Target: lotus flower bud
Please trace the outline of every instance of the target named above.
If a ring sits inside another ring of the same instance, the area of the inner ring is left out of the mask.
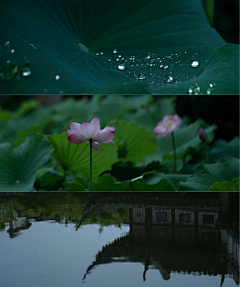
[[[200,128],[199,133],[199,137],[201,141],[205,142],[207,140],[208,136],[206,132],[203,128]]]

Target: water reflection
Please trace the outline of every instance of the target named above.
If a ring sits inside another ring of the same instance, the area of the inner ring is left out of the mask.
[[[142,281],[148,282],[152,270],[156,270],[164,281],[170,281],[176,276],[185,274],[186,278],[191,275],[200,276],[215,276],[219,283],[215,286],[228,286],[225,279],[229,277],[237,284],[239,284],[239,258],[238,211],[239,193],[233,193],[151,193],[147,194],[131,193],[96,193],[86,194],[59,193],[55,194],[7,194],[0,196],[0,216],[2,230],[6,230],[10,238],[15,238],[19,235],[24,233],[26,229],[31,229],[34,221],[49,221],[67,225],[74,223],[77,232],[82,232],[87,225],[99,224],[99,235],[108,226],[129,226],[128,231],[113,240],[110,235],[107,243],[102,245],[101,249],[95,254],[95,259],[89,264],[85,264],[85,273],[81,275],[86,284],[91,278],[98,274],[97,270],[105,265],[110,271],[112,264],[125,264],[136,263],[142,265]]]

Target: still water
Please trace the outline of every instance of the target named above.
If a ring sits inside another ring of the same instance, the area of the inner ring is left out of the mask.
[[[0,286],[4,287],[19,286],[71,286],[148,286],[212,286],[219,286],[230,287],[239,285],[239,243],[237,227],[237,217],[233,217],[234,209],[230,204],[237,199],[235,195],[222,197],[216,193],[206,199],[201,196],[181,194],[170,194],[149,196],[141,199],[132,196],[98,195],[89,196],[76,194],[66,195],[25,195],[0,196],[0,215],[2,230],[0,236],[1,247],[0,254]]]

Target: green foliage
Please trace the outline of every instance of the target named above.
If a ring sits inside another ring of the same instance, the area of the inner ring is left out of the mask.
[[[125,162],[129,161],[135,163],[139,163],[144,161],[147,155],[153,155],[156,151],[157,142],[156,142],[154,133],[152,131],[146,132],[141,126],[130,123],[120,122],[114,124],[116,127],[116,134],[115,141],[118,146],[118,156],[121,161]]]
[[[157,123],[167,114],[176,114],[176,103],[180,102],[181,96],[176,102],[176,97],[148,96],[130,96],[92,96],[90,100],[69,98],[63,100],[49,107],[42,107],[35,101],[24,102],[15,112],[1,110],[2,120],[0,124],[0,191],[87,191],[89,179],[89,142],[79,145],[70,144],[67,138],[67,133],[62,131],[68,128],[70,121],[76,121],[81,123],[86,120],[90,121],[97,115],[100,119],[101,129],[108,125],[116,127],[114,141],[107,144],[100,144],[101,151],[93,150],[93,174],[92,191],[176,191],[180,190],[199,191],[213,189],[235,190],[237,188],[235,182],[231,183],[233,179],[238,177],[236,162],[239,156],[239,136],[228,142],[221,139],[215,140],[216,123],[211,125],[199,118],[194,122],[192,118],[182,117],[183,124],[174,134],[175,138],[177,159],[176,163],[177,172],[173,174],[173,165],[174,159],[171,135],[159,139],[153,130]],[[205,146],[198,137],[200,125],[204,128],[208,135],[208,147],[210,164],[205,165]],[[229,158],[221,156],[225,153],[229,153],[233,157]],[[232,175],[224,178],[227,169]],[[223,111],[219,110],[219,119]],[[47,135],[48,143],[45,137]]]
[[[50,156],[53,150],[52,144],[49,144],[44,136],[39,136],[35,134],[31,134],[24,143],[17,147],[15,147],[9,143],[4,143],[0,144],[0,191],[33,191],[34,189],[33,184],[34,186],[35,179],[37,172],[43,169],[51,166],[51,162],[49,162]]]
[[[164,179],[160,180],[157,184],[151,185],[148,184],[141,178],[130,181],[125,181],[122,183],[118,182],[117,184],[114,179],[114,178],[109,175],[103,175],[103,176],[99,178],[98,182],[94,185],[93,186],[91,190],[94,191],[102,191],[100,190],[108,191],[112,191],[113,189],[117,191],[174,191],[173,187],[172,186],[168,181]]]
[[[238,45],[227,44],[215,29],[211,28],[203,6],[201,0],[174,0],[170,1],[158,0],[139,0],[73,1],[61,0],[57,3],[53,0],[46,0],[18,1],[10,0],[2,2],[0,14],[0,25],[2,33],[2,39],[6,42],[0,47],[1,79],[1,92],[7,94],[144,94],[188,94],[189,87],[198,83],[201,88],[201,93],[206,94],[210,83],[215,83],[212,93],[221,94],[239,94],[238,80],[239,76],[239,56]],[[200,62],[199,68],[192,68],[191,63],[194,59]],[[169,83],[164,79],[171,74],[174,78],[174,83]],[[122,70],[117,68],[119,64],[124,64],[127,68]],[[166,69],[159,68],[162,63]]]
[[[39,185],[41,191],[41,189],[47,191],[55,191],[61,188],[62,184],[64,180],[64,175],[61,173],[55,170],[46,170],[38,174],[35,185]]]
[[[209,190],[212,191],[240,191],[239,188],[239,182],[240,178],[239,177],[234,179],[230,182],[225,181],[221,182],[217,182],[211,185]]]
[[[238,157],[239,155],[239,137],[235,137],[234,139],[229,142],[228,142],[224,140],[217,140],[215,145],[212,149],[209,155],[209,159],[213,162],[217,161],[220,155],[224,153],[228,153],[231,154],[232,157]]]
[[[200,164],[193,175],[184,182],[180,182],[178,186],[180,191],[209,191],[211,187],[214,188],[221,188],[221,189],[225,188],[227,189],[222,191],[228,191],[229,185],[225,184],[214,186],[211,185],[217,182],[227,181],[231,181],[239,176],[239,159],[231,157],[229,154],[223,154],[215,164]],[[232,187],[235,182],[230,186]]]
[[[202,120],[197,120],[196,122],[182,127],[178,130],[174,132],[176,147],[176,155],[179,160],[177,163],[177,170],[181,170],[184,164],[183,159],[187,160],[186,156],[188,152],[191,148],[198,149],[200,148],[201,142],[199,138],[199,131],[201,124]],[[154,156],[148,156],[146,159],[146,163],[152,162],[153,160],[162,162],[171,169],[173,168],[173,150],[171,134],[167,136],[162,138],[157,138],[158,142],[157,151]],[[216,125],[212,125],[205,129],[208,134],[208,141],[211,142],[214,137],[214,130],[216,129]]]
[[[75,145],[70,143],[67,138],[69,136],[65,132],[60,135],[54,134],[48,137],[53,144],[55,149],[53,155],[57,161],[66,171],[77,172],[82,173],[86,177],[90,176],[89,175],[90,164],[89,157],[90,152],[89,147],[91,147],[87,143],[79,145]],[[99,175],[103,172],[111,169],[111,165],[118,161],[117,154],[117,146],[113,143],[109,143],[107,144],[100,144],[101,148],[101,152],[93,149],[92,155],[93,157],[93,164],[92,177],[95,181]]]

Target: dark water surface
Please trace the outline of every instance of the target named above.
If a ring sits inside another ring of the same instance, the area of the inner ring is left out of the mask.
[[[173,193],[144,195],[132,194],[49,194],[42,194],[0,195],[0,220],[1,226],[0,243],[0,287],[23,286],[117,286],[188,286],[222,286],[227,287],[239,285],[239,247],[238,224],[238,194],[177,194]]]

